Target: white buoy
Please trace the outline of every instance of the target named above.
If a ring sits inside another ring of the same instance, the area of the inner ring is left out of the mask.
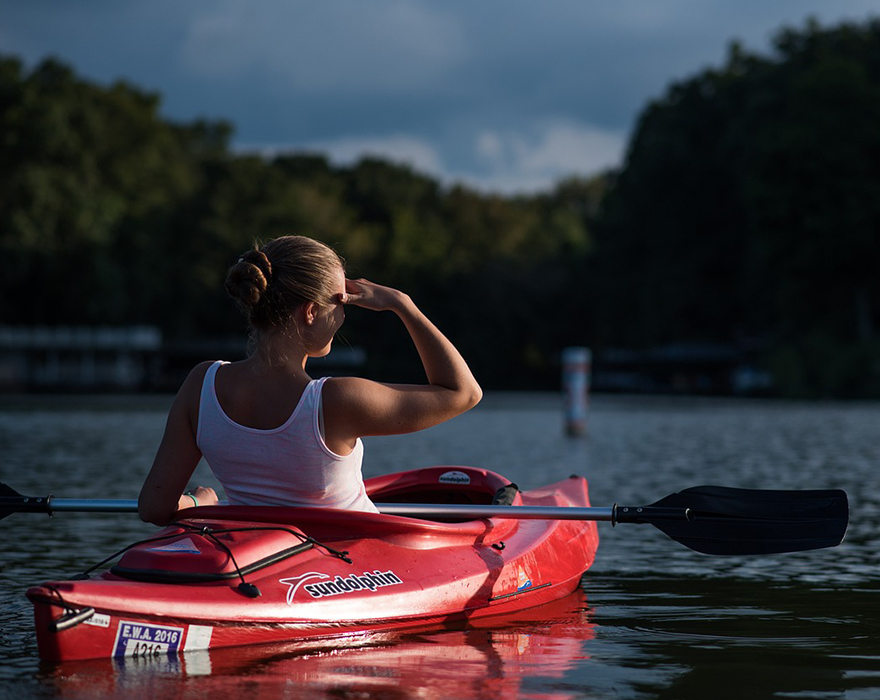
[[[564,407],[565,415],[565,431],[570,436],[579,436],[585,434],[587,429],[587,416],[591,370],[591,352],[589,348],[583,347],[568,347],[562,351]]]

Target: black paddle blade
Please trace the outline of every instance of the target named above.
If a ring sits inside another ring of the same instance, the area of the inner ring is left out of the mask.
[[[721,555],[766,554],[809,550],[836,546],[842,542],[848,525],[849,509],[846,493],[841,490],[752,490],[713,486],[699,486],[669,495],[651,506],[685,508],[689,510],[690,520],[645,519],[673,539],[696,551]]]
[[[3,519],[9,515],[16,511],[10,508],[14,502],[19,502],[23,497],[13,489],[4,483],[0,482],[0,519]]]
[[[50,513],[48,505],[48,499],[43,497],[30,497],[24,496],[16,491],[5,483],[0,482],[0,521],[13,513],[20,512],[33,512]]]

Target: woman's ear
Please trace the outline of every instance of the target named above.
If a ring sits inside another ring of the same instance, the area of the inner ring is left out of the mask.
[[[302,307],[303,319],[307,325],[312,325],[316,320],[318,313],[318,305],[312,301],[304,303]]]

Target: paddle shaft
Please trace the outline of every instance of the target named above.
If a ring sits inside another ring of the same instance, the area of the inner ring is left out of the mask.
[[[523,519],[549,519],[611,521],[616,519],[615,512],[616,508],[592,507],[516,506],[499,506],[452,504],[388,504],[376,503],[381,514],[415,517],[440,517],[473,518],[496,517]],[[107,513],[137,513],[137,501],[132,499],[80,499],[52,498],[30,498],[21,510],[25,512],[84,512]],[[680,519],[684,519],[681,509],[674,509]]]

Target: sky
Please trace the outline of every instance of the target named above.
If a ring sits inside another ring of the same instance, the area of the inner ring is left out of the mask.
[[[263,153],[318,152],[343,165],[369,154],[404,163],[447,184],[462,183],[484,191],[511,194],[547,190],[564,177],[592,175],[622,163],[628,141],[641,111],[673,83],[723,63],[733,39],[754,51],[769,53],[774,35],[783,27],[803,28],[809,16],[826,25],[880,17],[880,0],[389,0],[0,0],[0,54],[18,56],[29,69],[50,55],[62,60],[83,77],[106,85],[120,78],[162,96],[162,116],[184,122],[200,118],[228,120],[234,125],[233,148]]]

